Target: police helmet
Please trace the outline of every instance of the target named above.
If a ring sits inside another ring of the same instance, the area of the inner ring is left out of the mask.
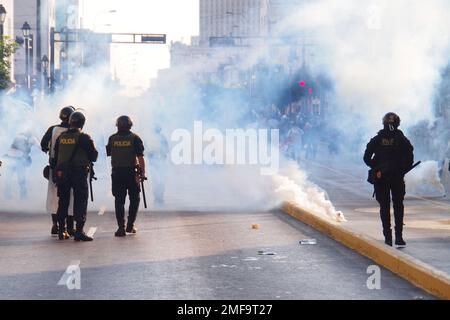
[[[400,126],[400,117],[396,114],[392,112],[388,112],[383,118],[383,125],[385,128],[389,128],[392,131]]]
[[[75,112],[75,108],[72,106],[68,106],[61,109],[59,117],[62,121],[67,122],[68,122],[71,115]]]
[[[119,130],[129,130],[132,128],[133,124],[133,123],[130,117],[125,115],[119,117],[116,122],[116,125]]]
[[[76,128],[81,129],[84,127],[86,119],[84,115],[80,112],[77,111],[73,113],[72,114],[69,119],[69,124],[72,128]]]

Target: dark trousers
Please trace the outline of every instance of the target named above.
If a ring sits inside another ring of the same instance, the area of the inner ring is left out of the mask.
[[[395,226],[396,235],[402,236],[403,227],[404,211],[404,207],[403,203],[405,194],[405,183],[403,177],[394,177],[386,181],[375,184],[375,188],[376,198],[379,203],[380,207],[380,215],[383,227],[383,230],[385,234],[391,230],[391,222],[390,209],[391,193],[392,195],[393,206],[394,210]]]
[[[140,185],[136,178],[136,173],[134,168],[113,168],[112,175],[112,192],[115,199],[115,207],[117,223],[120,228],[125,228],[125,204],[127,193],[128,193],[130,203],[128,215],[128,225],[133,226],[136,220],[140,202]]]
[[[58,195],[59,199],[58,206],[58,210],[57,214],[60,227],[64,227],[66,219],[68,215],[68,210],[70,202],[70,197],[71,189],[73,190],[74,200],[74,219],[76,222],[76,230],[82,232],[86,221],[88,201],[88,193],[87,170],[84,168],[73,168],[69,174],[66,182],[58,184]]]

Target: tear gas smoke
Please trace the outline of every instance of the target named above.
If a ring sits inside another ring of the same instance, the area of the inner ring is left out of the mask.
[[[354,158],[359,162],[364,144],[381,126],[381,117],[388,111],[398,112],[402,118],[402,126],[406,128],[421,119],[433,119],[432,104],[434,89],[440,78],[440,70],[447,64],[450,23],[450,6],[446,1],[434,0],[425,3],[402,0],[396,1],[343,1],[318,0],[300,5],[272,31],[274,36],[296,35],[297,39],[292,45],[298,47],[298,38],[314,41],[314,58],[308,60],[307,70],[318,80],[320,74],[328,78],[329,107],[324,116],[328,126],[338,131],[332,136],[342,147],[340,155],[344,159],[355,152]],[[3,98],[0,121],[0,155],[5,154],[14,136],[27,129],[31,129],[39,139],[47,127],[58,122],[57,115],[61,106],[72,105],[86,109],[87,122],[84,131],[92,136],[100,152],[99,160],[96,167],[99,180],[95,185],[96,200],[91,209],[106,205],[111,210],[114,202],[110,191],[109,162],[105,155],[104,146],[109,135],[115,132],[115,119],[122,114],[129,114],[136,122],[133,130],[141,136],[146,143],[146,152],[157,147],[153,129],[159,125],[168,139],[173,130],[181,128],[191,130],[195,120],[202,120],[206,127],[218,129],[264,127],[260,122],[260,106],[250,103],[245,94],[238,90],[225,91],[201,82],[199,75],[215,72],[218,66],[228,59],[224,48],[223,57],[218,56],[173,69],[156,82],[150,91],[138,97],[129,97],[119,94],[124,89],[105,78],[109,71],[93,69],[79,73],[65,90],[37,102],[34,113],[7,97]],[[284,160],[279,174],[269,177],[261,176],[256,166],[167,166],[167,208],[200,210],[225,209],[268,209],[280,204],[284,200],[294,201],[302,207],[337,220],[345,220],[327,199],[325,192],[308,182],[306,174]],[[32,152],[33,164],[27,171],[27,180],[30,191],[29,201],[18,201],[17,189],[13,199],[2,201],[1,210],[43,211],[46,194],[46,182],[40,174],[48,158],[36,148]],[[284,59],[267,46],[259,46],[252,49],[235,62],[234,68],[238,71],[246,71],[260,64],[273,65]],[[286,95],[286,88],[292,84],[279,81],[274,77],[271,85],[263,88],[264,97],[275,97],[271,103],[279,103]],[[436,165],[431,163],[422,174],[435,185]],[[2,190],[15,188],[15,181],[5,181],[2,175]],[[411,175],[408,184],[421,183],[421,178],[414,180]],[[312,49],[304,51],[311,56]],[[148,173],[152,174],[151,162]]]
[[[441,196],[445,195],[445,189],[440,180],[438,163],[435,161],[427,161],[420,164],[417,168],[412,171],[405,177],[406,189],[407,193],[410,194],[426,196]]]
[[[308,2],[281,25],[279,32],[301,32],[307,35],[317,47],[315,51],[316,68],[324,69],[331,78],[335,87],[335,99],[341,115],[334,119],[337,127],[350,136],[362,131],[364,140],[375,134],[380,127],[382,115],[390,111],[398,112],[402,119],[402,128],[408,128],[423,119],[434,120],[433,99],[436,87],[440,80],[441,71],[448,63],[450,36],[450,7],[449,1],[437,0],[422,2],[401,0],[397,1],[380,0],[344,1],[320,0]]]
[[[37,103],[35,113],[25,108],[3,108],[10,113],[5,113],[1,120],[2,136],[2,145],[9,147],[14,136],[25,130],[33,130],[35,136],[41,138],[47,127],[59,122],[57,117],[60,107],[70,105],[84,109],[87,119],[84,131],[92,136],[100,153],[98,161],[95,165],[99,181],[94,183],[95,199],[94,205],[89,205],[91,210],[106,206],[112,208],[113,200],[110,190],[110,166],[104,150],[109,135],[115,132],[115,119],[125,113],[133,118],[135,124],[133,130],[141,136],[146,144],[146,156],[149,151],[158,147],[154,135],[154,128],[160,126],[168,139],[173,130],[179,128],[192,129],[195,120],[204,119],[205,124],[218,128],[238,128],[241,124],[243,101],[221,101],[224,107],[227,103],[228,108],[218,109],[214,115],[208,113],[201,101],[201,95],[198,88],[190,82],[186,74],[178,73],[176,80],[178,91],[162,91],[164,86],[158,89],[158,98],[153,94],[136,98],[125,97],[118,94],[116,84],[109,83],[99,76],[101,70],[97,69],[81,75],[71,83],[70,89],[63,91],[52,97],[46,97]],[[258,166],[235,165],[211,166],[174,165],[168,164],[166,180],[167,184],[166,209],[203,210],[267,210],[278,206],[285,200],[297,202],[306,208],[333,218],[338,216],[330,202],[325,198],[325,194],[308,182],[305,175],[290,165],[288,169],[273,176],[262,176]],[[24,201],[18,201],[21,195],[15,177],[8,176],[13,181],[2,179],[3,192],[12,188],[13,195],[10,199],[2,200],[1,210],[16,210],[36,212],[44,211],[46,192],[46,182],[42,177],[41,172],[47,161],[47,157],[36,146],[32,153],[33,162],[26,172],[27,185],[29,190],[29,198]],[[150,179],[152,175],[152,164],[149,160]],[[7,153],[7,148],[2,148],[2,154]]]

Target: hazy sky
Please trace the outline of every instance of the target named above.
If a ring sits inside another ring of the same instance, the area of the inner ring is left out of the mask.
[[[199,25],[199,0],[89,0],[82,0],[82,4],[84,19],[84,27],[103,32],[167,33],[168,45],[127,45],[121,44],[112,46],[112,65],[118,76],[130,86],[148,86],[150,79],[155,77],[158,69],[167,68],[169,64],[169,47],[170,41],[180,41],[189,42],[192,35],[198,35]],[[107,13],[111,10],[116,10],[116,13]]]

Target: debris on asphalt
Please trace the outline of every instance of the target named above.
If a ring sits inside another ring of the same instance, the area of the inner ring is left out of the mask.
[[[304,239],[299,241],[300,245],[315,245],[317,244],[317,240],[315,239]]]
[[[252,229],[256,229],[254,230],[260,229],[260,225],[258,224],[253,224],[252,227]]]
[[[276,253],[271,251],[269,251],[259,250],[258,253],[258,255],[276,255]]]

